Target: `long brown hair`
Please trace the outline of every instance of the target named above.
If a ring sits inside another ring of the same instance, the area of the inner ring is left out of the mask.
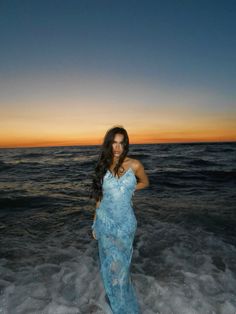
[[[100,201],[103,196],[102,188],[103,178],[108,169],[111,167],[113,160],[113,152],[112,145],[116,134],[120,134],[124,135],[123,144],[123,151],[119,159],[119,160],[114,169],[114,175],[116,176],[124,160],[128,153],[129,149],[129,138],[127,132],[124,128],[120,126],[116,126],[108,130],[105,135],[101,149],[100,156],[95,168],[95,173],[93,177],[92,185],[92,189],[90,197],[95,199],[96,201]]]

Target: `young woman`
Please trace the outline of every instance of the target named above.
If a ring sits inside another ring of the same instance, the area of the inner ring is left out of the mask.
[[[135,190],[146,188],[150,184],[143,166],[140,161],[127,156],[129,149],[129,140],[127,132],[123,127],[115,127],[107,131],[105,136],[100,155],[95,171],[92,188],[92,196],[96,201],[96,207],[92,229],[94,239],[98,240],[98,244],[100,263],[100,270],[105,290],[108,297],[111,308],[114,314],[136,314],[141,313],[133,286],[131,281],[130,272],[130,266],[133,250],[133,242],[135,233],[137,226],[137,221],[132,208],[132,197]]]

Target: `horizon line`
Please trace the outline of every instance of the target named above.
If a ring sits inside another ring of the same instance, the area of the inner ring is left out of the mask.
[[[236,140],[227,140],[225,141],[193,141],[175,142],[162,142],[144,143],[131,143],[128,145],[149,145],[176,144],[202,144],[221,143],[236,143]],[[63,147],[85,147],[98,146],[102,146],[102,144],[76,144],[74,145],[60,145],[32,146],[17,146],[1,147],[0,145],[0,149],[11,149],[30,148],[44,148]]]

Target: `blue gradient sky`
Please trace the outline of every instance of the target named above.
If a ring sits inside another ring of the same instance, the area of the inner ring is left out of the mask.
[[[0,146],[67,144],[97,143],[106,130],[114,124],[123,124],[131,134],[131,142],[142,142],[222,140],[236,140],[235,124],[236,120],[236,1],[193,1],[189,0],[155,1],[105,1],[101,0],[63,1],[0,1],[0,120],[4,140],[0,140]]]

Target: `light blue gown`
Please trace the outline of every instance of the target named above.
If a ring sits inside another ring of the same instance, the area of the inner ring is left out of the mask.
[[[135,233],[137,226],[137,221],[134,214],[132,206],[132,196],[137,182],[132,168],[128,168],[124,174],[119,178],[114,177],[112,173],[108,170],[105,175],[103,181],[103,197],[98,208],[96,210],[96,218],[92,226],[95,233],[98,244],[100,263],[100,269],[105,290],[108,297],[113,314],[141,314],[140,309],[130,275],[130,268],[133,250],[133,242]]]

